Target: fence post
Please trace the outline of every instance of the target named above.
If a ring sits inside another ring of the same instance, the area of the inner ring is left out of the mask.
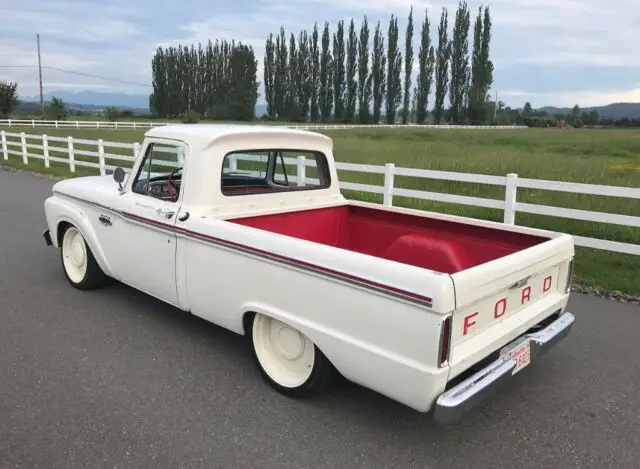
[[[49,152],[47,135],[43,133],[42,138],[43,154],[44,158],[44,162],[45,168],[49,168],[50,167],[49,156]]]
[[[384,180],[384,184],[383,205],[388,206],[392,206],[393,202],[394,177],[395,171],[395,165],[392,163],[387,163],[385,166]]]
[[[21,141],[22,154],[23,164],[27,165],[28,163],[27,149],[26,142],[26,134],[22,131],[20,135]]]
[[[12,120],[10,119],[8,119],[8,126],[11,127],[12,125]]]
[[[100,175],[102,176],[106,175],[105,161],[104,150],[104,143],[103,139],[98,139],[98,151],[99,165]]]
[[[3,129],[0,133],[1,137],[2,151],[4,160],[8,160],[7,142],[6,137],[6,133]]]
[[[136,123],[134,120],[133,125],[133,129],[136,130]]]
[[[306,175],[306,160],[305,156],[301,155],[300,154],[297,158],[297,174],[298,186],[303,186],[305,185]]]
[[[235,154],[231,154],[229,160],[229,171],[232,172],[232,173],[237,171],[237,155]]]
[[[80,128],[79,127],[79,121],[76,120],[75,123],[76,121],[76,129]]]
[[[55,120],[55,128],[58,128],[58,120]]]
[[[514,173],[509,173],[506,177],[505,199],[504,216],[504,223],[513,225],[515,222],[516,211],[517,193],[517,181],[518,175]]]
[[[35,127],[35,120],[33,119],[31,120],[32,126],[34,129]]]
[[[69,163],[69,168],[71,172],[75,172],[74,150],[73,141],[73,137],[69,135],[68,139],[68,143]]]
[[[99,128],[100,126],[100,122],[98,121],[96,121],[96,128]]]

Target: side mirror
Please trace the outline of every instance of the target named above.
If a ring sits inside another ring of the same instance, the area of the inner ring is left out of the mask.
[[[122,191],[122,182],[124,181],[125,177],[126,176],[124,171],[121,167],[117,167],[114,171],[113,175],[114,179],[118,184],[119,186],[119,190]]]

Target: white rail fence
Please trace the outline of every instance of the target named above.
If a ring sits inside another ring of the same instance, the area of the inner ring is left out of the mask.
[[[71,121],[67,120],[63,121],[49,120],[23,119],[0,119],[0,125],[11,127],[25,127],[76,128],[119,129],[126,130],[148,129],[154,127],[163,126],[171,124],[170,122],[136,121],[127,122],[109,121]],[[529,127],[523,126],[482,126],[460,125],[400,124],[301,124],[290,125],[279,124],[269,124],[291,128],[295,128],[309,130],[340,130],[366,128],[409,128],[434,129],[524,129]]]
[[[392,162],[382,166],[336,162],[336,168],[343,171],[384,175],[384,185],[380,186],[343,181],[339,185],[343,189],[383,195],[383,205],[391,206],[395,196],[489,208],[503,210],[505,224],[515,224],[515,217],[518,212],[640,228],[640,217],[518,202],[517,197],[518,188],[534,189],[633,199],[640,200],[640,188],[599,185],[521,178],[516,173],[502,176],[397,167]],[[77,166],[97,169],[101,175],[106,175],[108,170],[112,171],[117,167],[106,163],[107,159],[132,163],[140,148],[140,143],[126,143],[78,139],[71,137],[53,137],[45,135],[31,135],[1,131],[1,152],[5,161],[11,156],[20,157],[24,165],[28,165],[30,158],[43,160],[46,168],[50,167],[50,162],[67,164],[70,172],[75,172]],[[505,187],[505,200],[500,200],[394,187],[394,176],[402,176],[493,185]],[[640,255],[640,245],[579,236],[574,236],[576,245],[591,248],[635,255]],[[285,158],[285,164],[297,166],[297,175],[288,178],[300,185],[318,181],[305,176],[307,167],[314,167],[316,163],[301,156],[295,158]],[[235,171],[239,160],[255,161],[257,157],[246,155],[230,161],[230,170]],[[94,146],[96,151],[78,149],[75,145]],[[95,162],[76,159],[77,156],[97,158]],[[125,150],[130,154],[110,153],[109,149]],[[51,151],[65,153],[65,157],[51,156]],[[37,140],[30,144],[29,140]],[[35,154],[31,150],[39,150]]]

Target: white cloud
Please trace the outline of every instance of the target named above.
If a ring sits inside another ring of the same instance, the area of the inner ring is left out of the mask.
[[[324,22],[328,21],[333,29],[338,19],[354,19],[358,28],[365,14],[368,18],[372,38],[375,25],[379,20],[385,36],[390,15],[397,15],[401,34],[400,47],[404,47],[404,30],[410,6],[414,6],[414,70],[416,70],[419,35],[425,7],[430,13],[432,41],[437,41],[437,28],[442,7],[448,6],[450,32],[454,23],[457,0],[297,0],[256,0],[249,6],[228,2],[148,0],[75,1],[69,0],[22,0],[11,7],[0,6],[0,17],[12,19],[3,23],[3,40],[0,44],[0,65],[16,65],[24,68],[0,68],[0,77],[18,80],[22,94],[38,93],[35,31],[41,32],[43,65],[140,83],[150,83],[150,62],[157,45],[203,43],[217,38],[236,39],[254,47],[259,63],[258,79],[262,82],[262,59],[266,37],[283,26],[288,34],[308,30],[317,22],[321,33]],[[519,106],[521,98],[568,105],[584,101],[586,105],[616,100],[640,100],[637,93],[640,80],[640,57],[635,48],[640,42],[640,7],[637,0],[617,0],[613,2],[598,0],[492,0],[482,3],[491,7],[493,23],[491,53],[496,69],[496,87],[502,97]],[[151,89],[45,70],[45,89],[61,88],[125,90],[147,94]],[[468,0],[473,24],[481,0]],[[616,90],[603,80],[604,76],[615,81]],[[583,91],[572,90],[574,83],[579,83]],[[543,77],[556,77],[551,86]],[[594,73],[611,70],[610,74]],[[547,85],[537,86],[543,80]]]

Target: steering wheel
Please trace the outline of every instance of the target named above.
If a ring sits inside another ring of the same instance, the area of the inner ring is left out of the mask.
[[[171,198],[172,202],[176,202],[178,197],[178,192],[175,185],[172,183],[172,179],[176,174],[178,171],[182,170],[182,167],[178,167],[173,171],[169,174],[167,181],[168,191]]]

